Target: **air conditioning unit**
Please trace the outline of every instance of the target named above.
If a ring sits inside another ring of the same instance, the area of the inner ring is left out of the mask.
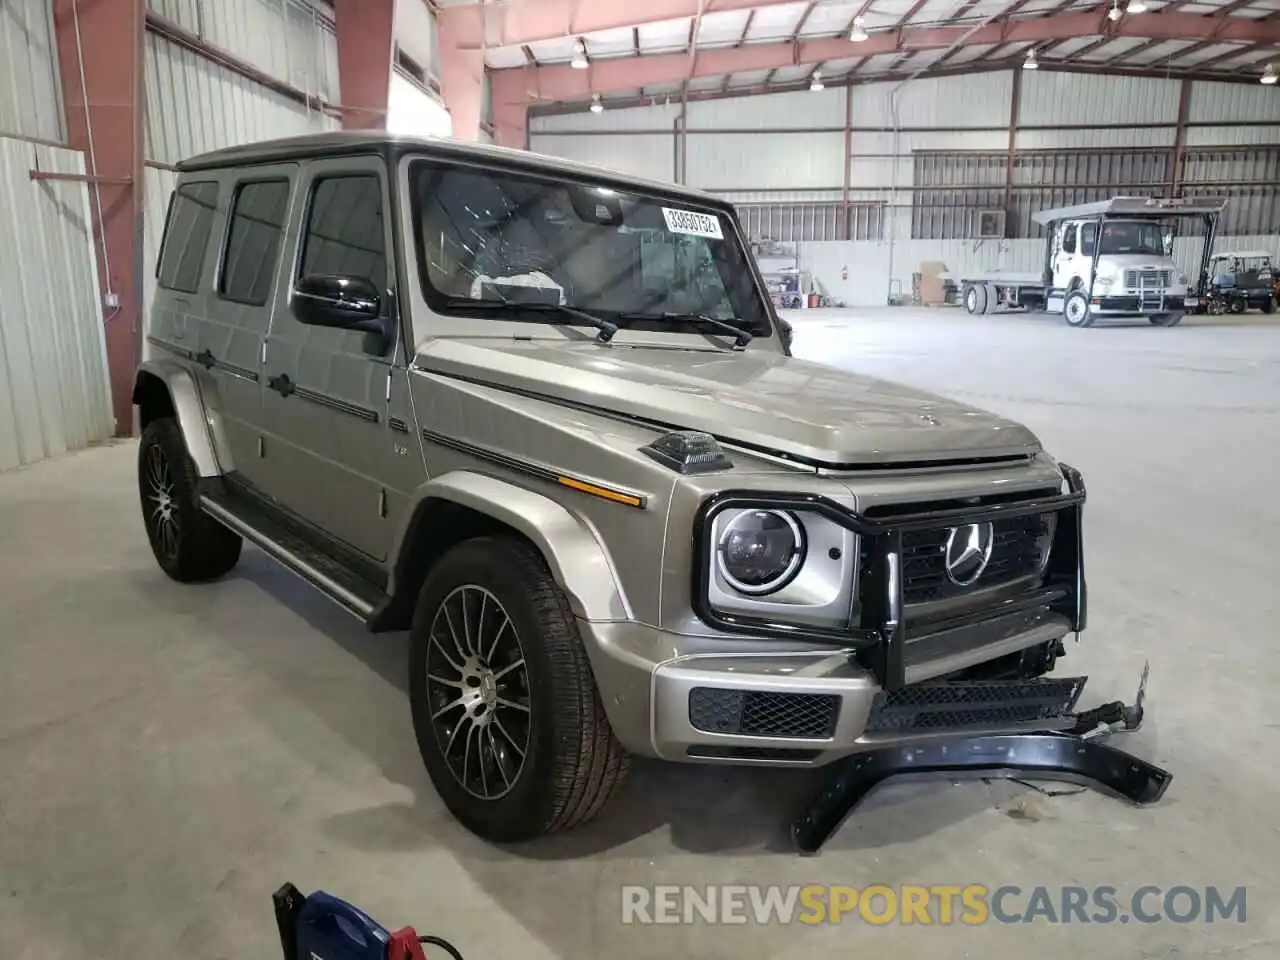
[[[976,236],[980,239],[1005,239],[1005,211],[998,209],[977,211]]]

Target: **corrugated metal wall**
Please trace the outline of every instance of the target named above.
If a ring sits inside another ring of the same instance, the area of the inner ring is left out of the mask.
[[[54,44],[50,0],[3,0],[0,4],[0,133],[63,141],[63,119],[59,89],[57,52]]]
[[[331,12],[303,0],[148,0],[150,9],[211,44],[251,64],[272,77],[333,102],[338,102],[338,79],[336,44]]]
[[[150,32],[144,53],[146,157],[149,161],[172,165],[185,158],[214,149],[261,140],[338,128],[338,121]],[[271,75],[335,103],[338,97],[336,40],[331,23],[294,0],[233,0],[152,0],[153,9]],[[149,306],[154,290],[154,271],[175,173],[149,166],[145,171],[144,302]],[[274,44],[264,44],[262,37],[274,38]],[[233,23],[233,13],[245,19]]]
[[[703,187],[738,203],[744,223],[754,237],[803,243],[816,271],[848,268],[851,280],[827,283],[849,302],[883,303],[891,248],[894,279],[909,293],[911,274],[922,260],[943,261],[954,269],[1037,268],[1042,250],[1030,211],[1124,193],[1164,195],[1176,184],[1182,194],[1225,193],[1230,199],[1221,226],[1225,244],[1275,247],[1280,229],[1280,97],[1262,85],[1192,82],[1181,167],[1176,173],[1175,151],[1182,80],[1021,71],[1014,163],[1008,152],[1015,74],[1006,71],[908,82],[893,96],[894,84],[882,84],[689,103],[685,137],[679,135],[680,103],[534,118],[529,128],[533,150]],[[973,240],[983,210],[1004,211],[1007,240]],[[847,205],[843,194],[846,107],[851,119]],[[1178,241],[1188,252],[1199,240]]]
[[[0,252],[0,378],[0,471],[62,453],[111,437],[114,428],[87,187],[83,182],[31,180],[29,170],[81,174],[85,171],[82,153],[0,137]]]

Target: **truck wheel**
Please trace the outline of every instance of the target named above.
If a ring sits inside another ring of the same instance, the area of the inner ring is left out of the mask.
[[[1246,312],[1247,306],[1246,300],[1238,299],[1233,299],[1230,303],[1230,312],[1234,314],[1242,314]]]
[[[492,842],[518,842],[585,823],[595,817],[625,780],[630,760],[609,726],[575,619],[567,600],[535,550],[515,538],[493,537],[468,541],[452,549],[433,569],[419,596],[410,636],[410,700],[415,731],[424,764],[447,809],[470,831]]]
[[[1091,312],[1087,294],[1081,290],[1074,290],[1068,295],[1064,304],[1063,315],[1068,325],[1075,327],[1089,327],[1093,325],[1095,319]]]
[[[1170,312],[1172,313],[1154,314],[1148,317],[1150,323],[1157,326],[1168,327],[1172,327],[1178,325],[1186,314],[1183,312]]]
[[[1273,297],[1268,297],[1262,304],[1261,309],[1264,314],[1273,314],[1275,310],[1275,302]]]
[[[983,289],[984,295],[984,305],[983,314],[989,314],[995,313],[999,298],[997,286],[990,284],[986,284]]]
[[[970,285],[965,291],[965,306],[968,313],[972,315],[985,314],[987,310],[987,290],[985,285]]]
[[[159,566],[174,580],[186,583],[209,581],[223,576],[237,564],[242,546],[242,538],[199,509],[196,493],[196,472],[179,427],[172,417],[154,419],[144,430],[139,444],[138,477],[141,509],[150,546]]]

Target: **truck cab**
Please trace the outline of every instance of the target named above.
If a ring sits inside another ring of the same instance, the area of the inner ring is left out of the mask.
[[[1056,234],[1055,251],[1052,261],[1052,286],[1068,293],[1079,288],[1089,293],[1091,312],[1100,315],[1120,316],[1183,311],[1191,281],[1168,254],[1172,239],[1163,232],[1161,223],[1148,219],[1112,219],[1082,218],[1061,221]]]

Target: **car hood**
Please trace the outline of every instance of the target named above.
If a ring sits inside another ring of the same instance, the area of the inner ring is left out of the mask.
[[[762,350],[728,352],[569,342],[436,339],[421,345],[415,365],[425,372],[457,377],[554,402],[583,406],[676,428],[704,431],[725,440],[822,465],[850,467],[1029,456],[1041,450],[1037,439],[1027,428],[1001,417],[907,387]]]

